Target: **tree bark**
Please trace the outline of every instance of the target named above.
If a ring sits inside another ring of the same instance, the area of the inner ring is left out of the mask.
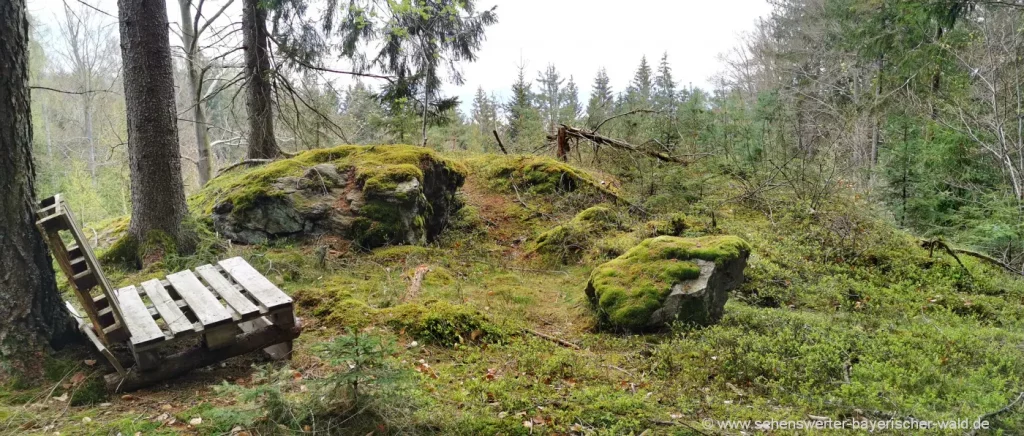
[[[199,53],[196,32],[191,11],[191,2],[187,0],[178,0],[181,17],[182,40],[184,51],[188,76],[189,93],[191,97],[193,122],[198,158],[196,163],[199,176],[199,185],[203,186],[212,178],[214,173],[211,149],[205,112],[205,104],[202,100],[202,86],[198,62]]]
[[[0,83],[0,321],[0,382],[8,376],[30,376],[42,373],[40,354],[48,344],[56,346],[72,337],[74,325],[64,310],[56,285],[52,262],[42,238],[35,226],[34,167],[31,154],[32,134],[28,80],[28,24],[24,0],[0,1]]]
[[[250,127],[247,159],[275,159],[280,153],[274,134],[272,103],[271,71],[270,67],[268,33],[266,28],[267,10],[259,6],[259,0],[243,0],[242,24],[245,49],[245,71],[248,78],[247,97],[248,118]]]
[[[129,234],[138,241],[146,241],[149,237],[164,233],[177,244],[177,250],[188,252],[193,242],[181,225],[187,213],[181,170],[181,159],[178,141],[172,63],[170,53],[169,32],[165,0],[118,0],[127,120],[129,163],[131,178],[132,210]]]

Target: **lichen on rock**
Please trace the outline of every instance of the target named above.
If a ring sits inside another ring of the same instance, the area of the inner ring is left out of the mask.
[[[345,145],[327,149],[313,150],[256,168],[232,171],[213,180],[189,201],[191,207],[212,218],[215,229],[224,236],[237,242],[257,244],[281,237],[328,234],[344,237],[366,249],[391,244],[423,244],[436,238],[448,225],[449,219],[462,205],[455,193],[465,180],[465,171],[461,165],[443,158],[427,148],[404,145],[359,146]]]
[[[630,331],[641,331],[659,328],[676,321],[698,325],[712,324],[720,319],[729,291],[739,286],[743,279],[743,272],[750,249],[749,244],[736,236],[709,236],[697,238],[684,238],[669,236],[660,236],[643,241],[619,257],[601,265],[594,270],[585,291],[588,298],[595,307],[603,324],[614,329]]]

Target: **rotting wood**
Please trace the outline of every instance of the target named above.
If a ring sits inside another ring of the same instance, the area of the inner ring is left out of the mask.
[[[162,359],[160,366],[150,371],[130,371],[126,375],[112,374],[105,377],[105,382],[108,390],[119,392],[129,392],[143,388],[164,380],[184,374],[194,369],[201,368],[220,361],[274,345],[290,341],[296,338],[301,332],[301,326],[297,325],[287,329],[276,325],[271,325],[266,327],[238,335],[232,344],[216,350],[211,350],[199,345],[166,357]]]
[[[426,275],[431,270],[427,264],[420,264],[415,270],[407,291],[401,300],[403,302],[411,301],[416,298],[422,286],[422,283]]]
[[[556,138],[557,148],[556,155],[558,159],[564,162],[567,162],[569,153],[571,151],[568,143],[567,128],[565,125],[560,125],[557,130]]]

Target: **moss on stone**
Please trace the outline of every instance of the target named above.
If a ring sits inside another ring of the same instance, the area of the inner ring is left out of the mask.
[[[616,327],[631,330],[641,330],[654,311],[658,309],[671,291],[672,285],[681,281],[697,278],[701,272],[694,260],[698,259],[719,263],[737,258],[750,250],[749,244],[736,236],[712,236],[697,238],[682,238],[670,236],[661,236],[645,240],[622,255],[598,267],[593,271],[588,289],[588,296],[597,308],[602,320]]]
[[[365,193],[372,194],[394,190],[398,184],[416,179],[423,184],[423,166],[429,162],[438,162],[447,170],[464,177],[466,173],[464,166],[439,156],[431,149],[407,145],[387,145],[369,146],[343,145],[337,147],[307,151],[292,158],[275,161],[255,168],[238,168],[221,175],[211,181],[198,193],[189,199],[190,208],[203,215],[210,215],[216,205],[225,202],[233,204],[232,213],[243,213],[260,199],[277,198],[284,196],[284,192],[274,187],[272,183],[285,176],[301,177],[310,168],[319,164],[330,163],[337,165],[339,172],[354,171],[357,181]]]

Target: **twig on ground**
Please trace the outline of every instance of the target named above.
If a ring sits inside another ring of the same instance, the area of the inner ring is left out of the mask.
[[[578,345],[534,330],[524,328],[522,331],[525,333],[538,337],[545,340],[553,342],[562,346],[576,350],[580,350],[581,349]]]
[[[1024,391],[1022,391],[1014,400],[1004,407],[996,411],[984,414],[978,417],[974,422],[981,422],[998,415],[1008,411],[1018,404],[1024,397]],[[977,432],[977,428],[967,433],[966,432],[966,436],[974,436]]]
[[[235,168],[242,166],[255,166],[262,165],[275,161],[272,159],[246,159],[219,170],[217,174],[218,176]]]

